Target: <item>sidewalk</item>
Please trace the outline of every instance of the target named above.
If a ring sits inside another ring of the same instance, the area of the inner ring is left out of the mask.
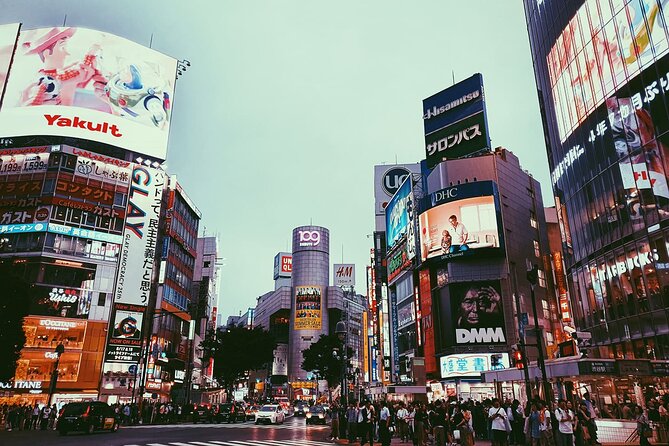
[[[413,446],[413,443],[409,441],[404,443],[400,438],[393,437],[391,441],[391,445],[398,446],[402,445],[407,446]],[[348,439],[341,439],[333,441],[335,444],[344,445],[352,444],[357,445],[361,444],[359,440],[354,443],[349,443]],[[474,444],[477,446],[491,446],[491,440],[483,440],[477,439]],[[434,446],[434,442],[427,442],[428,446]],[[375,442],[374,445],[379,446],[382,444],[379,442]],[[457,442],[452,444],[457,445]]]

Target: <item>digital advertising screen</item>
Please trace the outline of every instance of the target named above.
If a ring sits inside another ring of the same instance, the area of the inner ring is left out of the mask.
[[[36,134],[82,138],[120,147],[164,161],[166,154],[176,71],[176,60],[156,51],[112,34],[84,28],[57,27],[24,30],[20,33],[14,58],[10,69],[0,115],[0,134],[4,136],[23,136]]]
[[[506,343],[506,336],[501,287],[499,279],[494,281],[481,281],[458,283],[448,285],[450,303],[451,321],[450,328],[446,333],[451,345],[469,345],[502,344]]]
[[[320,330],[322,327],[322,290],[320,286],[295,286],[295,330]]]
[[[412,180],[410,175],[407,176],[402,184],[388,204],[386,208],[386,245],[388,250],[391,250],[402,236],[406,234],[409,222],[409,216],[408,207],[414,204],[410,202],[410,198],[412,191]]]
[[[490,141],[488,131],[482,74],[478,73],[430,97],[423,100],[423,117],[426,148],[426,160],[429,168],[433,167],[444,159],[450,159],[459,158],[490,147]]]
[[[438,191],[430,195],[429,209],[418,216],[421,254],[421,260],[425,261],[430,259],[447,260],[461,257],[501,251],[503,245],[497,188],[494,182],[489,181],[462,184]]]
[[[476,377],[480,377],[482,372],[493,370],[502,370],[510,367],[509,357],[508,353],[477,353],[473,354],[460,354],[444,356],[440,358],[440,362],[441,378]]]
[[[664,24],[669,13],[666,7],[661,8],[657,0],[633,0],[629,2],[615,1],[613,9],[608,0],[586,0],[557,38],[547,57],[547,64],[559,134],[562,143],[580,125],[591,112],[601,104],[618,88],[628,80],[636,76],[669,49],[669,45]]]

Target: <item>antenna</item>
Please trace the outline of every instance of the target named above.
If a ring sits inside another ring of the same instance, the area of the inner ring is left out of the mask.
[[[452,70],[452,80],[454,86],[455,83],[455,79],[454,70]]]
[[[395,164],[398,164],[397,158],[397,154],[395,154]]]
[[[67,14],[64,15],[63,26],[64,28],[66,25],[67,15]]]
[[[314,218],[310,217],[310,226],[313,226],[313,219]]]
[[[152,43],[154,35],[154,33],[151,33],[150,41],[149,44],[149,48],[152,48]]]
[[[341,262],[344,263],[344,245],[342,242],[341,253]]]

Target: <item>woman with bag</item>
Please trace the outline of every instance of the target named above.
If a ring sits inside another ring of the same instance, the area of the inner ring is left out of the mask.
[[[643,409],[639,406],[635,406],[635,414],[637,425],[637,429],[640,441],[640,446],[650,446],[649,438],[652,438],[653,432],[648,417],[643,413]]]

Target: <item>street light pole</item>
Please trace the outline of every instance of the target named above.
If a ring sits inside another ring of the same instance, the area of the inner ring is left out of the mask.
[[[344,387],[346,387],[346,376],[347,346],[346,339],[347,341],[347,326],[344,321],[340,321],[336,323],[335,333],[339,339],[342,343],[342,351],[340,355],[341,363],[341,369],[340,386],[341,390],[340,395],[340,402],[344,407],[347,403],[347,396],[348,390]]]
[[[62,343],[60,343],[55,347],[56,358],[53,371],[52,372],[51,379],[49,387],[49,392],[47,406],[50,407],[51,405],[53,395],[56,389],[58,376],[59,375],[58,371],[59,361],[61,356],[64,351],[64,347]]]

